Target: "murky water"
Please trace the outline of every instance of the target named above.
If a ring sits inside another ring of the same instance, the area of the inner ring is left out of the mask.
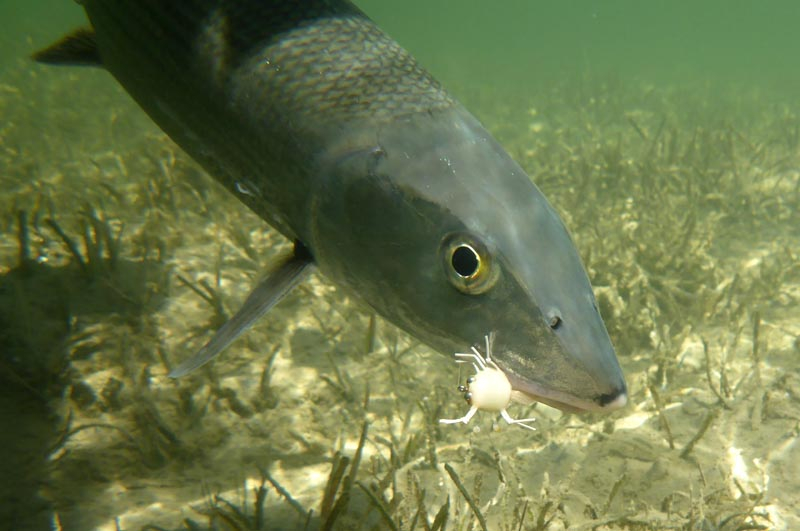
[[[414,54],[482,121],[533,178],[560,212],[583,256],[630,388],[630,405],[608,416],[563,414],[545,406],[510,406],[512,417],[537,417],[534,433],[480,411],[469,425],[440,426],[437,419],[460,417],[468,408],[456,388],[470,372],[397,330],[318,276],[300,287],[209,368],[173,383],[167,370],[198,349],[290,244],[221,188],[149,121],[109,75],[98,69],[49,68],[30,63],[28,55],[83,22],[80,7],[70,2],[5,1],[0,8],[7,30],[0,38],[0,348],[0,529],[478,529],[507,530],[670,529],[723,530],[800,528],[800,80],[798,69],[800,7],[792,2],[504,2],[489,9],[484,2],[365,2],[359,5]]]

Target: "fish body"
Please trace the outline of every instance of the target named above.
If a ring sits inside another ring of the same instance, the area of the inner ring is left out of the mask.
[[[404,50],[353,4],[340,0],[83,0],[93,28],[67,45],[63,41],[38,55],[39,61],[86,64],[96,58],[122,85],[159,126],[235,196],[297,245],[297,254],[252,294],[242,310],[179,375],[213,357],[300,281],[311,263],[329,279],[361,298],[384,317],[436,349],[451,354],[494,333],[493,357],[520,396],[567,410],[608,410],[625,405],[626,385],[576,248],[555,211],[521,168],[473,116]]]

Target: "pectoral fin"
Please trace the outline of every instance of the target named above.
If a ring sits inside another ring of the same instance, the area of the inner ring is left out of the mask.
[[[177,378],[185,375],[205,364],[222,351],[249,328],[306,277],[310,272],[313,259],[305,247],[298,243],[295,246],[294,254],[282,261],[271,274],[256,286],[237,313],[217,331],[213,337],[193,356],[183,362],[169,373],[169,378]]]

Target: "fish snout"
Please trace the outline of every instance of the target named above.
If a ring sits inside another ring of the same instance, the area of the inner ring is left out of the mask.
[[[623,408],[628,403],[628,391],[624,376],[612,349],[610,354],[590,356],[588,361],[566,356],[557,350],[535,359],[519,356],[504,357],[501,362],[501,367],[509,378],[517,400],[521,402],[539,402],[567,412],[599,412],[604,413]]]

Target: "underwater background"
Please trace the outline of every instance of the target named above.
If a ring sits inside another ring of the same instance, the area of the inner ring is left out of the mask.
[[[174,383],[165,376],[171,367],[195,351],[238,305],[275,259],[290,248],[287,242],[212,180],[147,118],[109,75],[98,69],[43,67],[28,60],[31,53],[85,22],[79,5],[63,0],[0,0],[0,353],[0,529],[129,530],[387,529],[408,530],[699,530],[800,529],[800,3],[791,1],[432,1],[363,0],[357,3],[422,63],[494,133],[559,210],[583,257],[631,390],[629,407],[607,416],[563,414],[545,406],[511,406],[512,417],[536,417],[536,432],[519,429],[481,411],[468,426],[441,426],[437,419],[461,416],[467,408],[456,388],[466,377],[447,355],[436,353],[389,325],[318,276],[292,294],[210,366]]]

